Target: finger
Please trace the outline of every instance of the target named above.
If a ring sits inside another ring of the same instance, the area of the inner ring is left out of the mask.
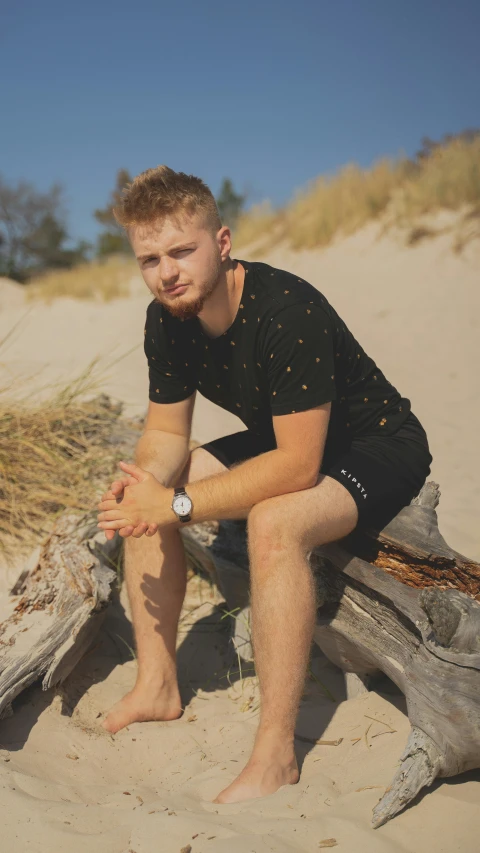
[[[113,500],[117,498],[120,490],[115,482],[111,484],[111,485],[108,491],[103,494],[101,499],[104,500],[110,499]]]
[[[141,482],[149,479],[152,475],[138,466],[132,463],[126,463],[122,461],[119,464],[123,471],[132,476],[137,482]]]
[[[97,514],[98,521],[114,521],[123,518],[125,513],[119,506],[118,508],[107,511],[102,512]]]
[[[112,483],[111,489],[117,494],[122,491],[130,485],[136,482],[135,478],[130,477],[124,478],[117,480]]]
[[[102,496],[102,500],[106,500],[109,499],[114,500],[118,498],[123,492],[125,488],[135,482],[135,480],[129,477],[129,478],[120,479],[115,481],[111,484],[110,489]]]
[[[134,528],[134,526],[128,519],[123,518],[110,521],[103,521],[98,523],[98,527],[104,530],[115,530],[120,529],[123,527],[130,527]]]
[[[110,496],[100,502],[104,505],[103,508],[106,509],[112,509],[118,507],[119,503],[124,499],[125,493],[124,492],[120,493],[110,493]]]
[[[146,531],[148,528],[148,523],[144,522],[142,522],[142,523],[136,526],[131,535],[135,538],[139,538],[144,535]]]
[[[158,530],[158,525],[156,524],[150,524],[147,531],[145,535],[148,536],[153,536]]]
[[[104,494],[101,499],[101,503],[98,504],[97,507],[98,508],[107,501],[109,501],[111,505],[118,505],[120,497],[123,497],[123,493],[115,493],[110,491]]]
[[[128,486],[132,481],[132,477],[128,476],[129,477],[120,478],[116,479],[112,485],[113,486],[117,487],[122,489]]]
[[[111,540],[114,538],[115,534],[116,531],[111,530],[107,530],[106,529],[105,534],[107,540]]]
[[[97,509],[104,511],[108,511],[125,512],[121,508],[121,504],[114,500],[107,501],[103,501],[97,505]]]
[[[104,500],[100,501],[97,505],[97,509],[99,510],[103,510],[112,509],[116,506],[117,506],[117,502],[112,499],[107,499],[109,500]]]
[[[126,538],[130,536],[132,534],[133,530],[133,525],[129,525],[119,529],[119,534],[122,538]]]

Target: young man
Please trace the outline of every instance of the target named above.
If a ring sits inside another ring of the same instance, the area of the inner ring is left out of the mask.
[[[182,525],[209,519],[248,518],[254,653],[261,694],[261,715],[252,756],[238,778],[218,795],[216,802],[227,803],[271,794],[282,785],[297,782],[299,775],[294,750],[294,729],[315,622],[314,585],[308,557],[315,546],[345,537],[359,525],[382,526],[418,493],[428,474],[431,460],[425,432],[402,397],[364,351],[323,295],[303,279],[267,265],[231,259],[230,230],[220,222],[213,195],[200,179],[161,166],[142,173],[127,188],[114,214],[128,233],[144,279],[154,298],[146,310],[145,347],[150,376],[149,406],[144,432],[137,446],[135,465],[119,463],[127,476],[114,482],[99,504],[99,525],[110,539],[116,529],[125,537],[125,576],[132,609],[139,669],[135,687],[108,715],[103,726],[112,733],[135,721],[176,719],[182,712],[175,665],[177,626],[186,586],[185,555],[179,531]],[[248,429],[188,450],[196,390],[215,403],[240,417]]]

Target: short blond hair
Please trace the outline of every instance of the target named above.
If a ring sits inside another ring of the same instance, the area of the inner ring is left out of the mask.
[[[164,164],[146,170],[135,177],[123,190],[119,201],[113,209],[114,216],[118,223],[126,229],[135,225],[149,225],[160,219],[172,218],[176,219],[183,214],[189,216],[196,214],[201,216],[206,227],[216,234],[222,225],[215,199],[207,185],[198,177],[181,172],[176,172]]]

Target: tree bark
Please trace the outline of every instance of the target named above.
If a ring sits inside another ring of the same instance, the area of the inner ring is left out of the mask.
[[[41,548],[36,549],[27,568],[15,585],[11,601],[11,614],[0,624],[0,717],[11,713],[11,705],[16,696],[41,677],[43,690],[63,682],[91,644],[103,620],[106,607],[110,599],[112,583],[117,573],[109,566],[118,559],[120,544],[118,539],[98,545],[105,537],[96,527],[96,518],[65,513],[59,520]]]
[[[439,487],[431,481],[424,486],[418,497],[379,532],[369,531],[313,550],[310,558],[317,585],[319,605],[314,639],[327,657],[344,671],[348,699],[366,690],[372,676],[384,672],[405,694],[411,733],[392,784],[374,809],[373,826],[380,826],[404,808],[422,788],[431,784],[435,778],[453,776],[480,765],[480,565],[451,549],[440,534],[435,509],[439,500]],[[234,641],[239,654],[250,660],[253,654],[244,630],[249,618],[248,597],[249,581],[245,521],[220,521],[216,533],[211,530],[197,554],[197,564],[212,573],[231,611],[237,613]],[[197,540],[200,524],[183,531],[184,540]]]
[[[48,537],[35,549],[11,591],[10,614],[0,625],[0,717],[11,712],[12,701],[25,689],[41,677],[44,690],[64,681],[91,644],[103,620],[106,607],[111,597],[111,588],[116,575],[112,568],[119,558],[122,541],[118,535],[109,542],[97,526],[97,511],[93,510],[86,514],[67,512],[60,516]],[[132,454],[140,434],[139,423],[120,419],[122,403],[113,404],[107,395],[101,393],[96,400],[101,418],[103,408],[111,421],[111,431],[106,445],[118,447],[119,456]]]

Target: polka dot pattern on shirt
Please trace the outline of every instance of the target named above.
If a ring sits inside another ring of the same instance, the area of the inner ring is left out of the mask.
[[[198,317],[182,321],[173,317],[158,301],[148,305],[144,337],[144,346],[150,374],[150,400],[160,403],[176,402],[192,395],[196,389],[213,402],[239,416],[248,428],[263,433],[272,433],[274,417],[286,414],[296,414],[329,402],[332,406],[330,422],[332,435],[394,431],[408,416],[410,405],[385,378],[375,363],[368,356],[323,294],[303,279],[263,263],[240,261],[245,270],[242,298],[232,325],[215,338],[207,334]],[[204,357],[200,359],[198,344]]]

